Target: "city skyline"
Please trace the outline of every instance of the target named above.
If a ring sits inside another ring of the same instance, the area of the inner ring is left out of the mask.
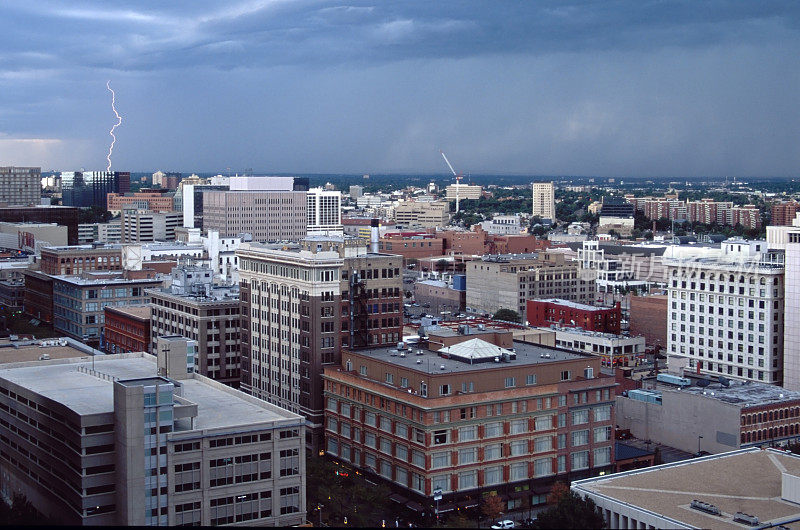
[[[444,149],[458,172],[545,175],[674,176],[791,176],[800,163],[800,152],[793,146],[800,131],[800,116],[793,105],[797,86],[798,8],[788,3],[617,3],[592,6],[541,2],[514,7],[454,3],[381,5],[290,2],[195,2],[150,9],[134,3],[112,9],[92,1],[69,6],[11,1],[0,12],[10,22],[0,57],[0,86],[6,96],[0,106],[0,163],[68,169],[105,167],[111,126],[116,122],[106,84],[110,79],[124,123],[116,131],[113,168],[136,171],[159,167],[188,168],[205,171],[229,167],[256,167],[272,173],[445,173],[438,149]]]

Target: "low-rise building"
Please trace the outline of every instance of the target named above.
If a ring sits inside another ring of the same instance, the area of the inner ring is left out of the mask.
[[[721,382],[713,382],[703,387],[695,386],[695,380],[670,374],[660,374],[657,382],[651,379],[642,381],[642,388],[617,397],[617,422],[621,429],[629,429],[636,438],[650,440],[692,453],[703,451],[717,453],[747,447],[783,444],[800,442],[800,393],[763,383],[735,381],[721,378]]]
[[[466,303],[466,290],[456,290],[453,285],[447,282],[438,280],[423,280],[415,282],[414,287],[414,292],[415,300],[425,308],[435,313],[440,313],[445,311],[455,313],[464,310]]]
[[[257,524],[268,526],[291,526],[305,521],[305,454],[303,450],[304,426],[301,417],[191,372],[191,350],[159,376],[156,359],[145,353],[65,359],[36,360],[0,365],[0,464],[3,497],[21,492],[39,512],[59,524],[108,526]]]
[[[467,284],[466,305],[468,310],[493,314],[501,308],[510,309],[517,312],[525,319],[527,300],[541,298],[557,298],[587,304],[594,300],[594,280],[583,280],[578,273],[577,263],[566,260],[564,255],[557,252],[543,251],[529,254],[495,255],[485,256],[481,259],[471,261],[466,264],[466,280]]]
[[[398,226],[405,228],[430,228],[443,227],[447,225],[449,221],[449,205],[447,202],[409,201],[403,201],[395,208],[395,220]]]
[[[732,530],[751,527],[774,527],[791,524],[800,519],[800,498],[797,487],[800,482],[800,457],[784,451],[772,449],[746,449],[711,456],[576,481],[572,483],[571,490],[581,496],[595,501],[609,528],[660,528],[691,529],[710,528]]]
[[[143,278],[132,277],[124,272],[85,272],[79,276],[53,275],[52,280],[53,295],[52,300],[54,330],[95,347],[102,347],[105,321],[105,307],[112,306],[146,305],[150,300],[145,290],[161,285],[162,280],[150,274]]]
[[[156,211],[157,212],[168,212],[174,210],[174,193],[166,189],[160,190],[153,189],[130,193],[121,194],[117,193],[107,193],[107,210],[114,215],[119,214],[125,207],[132,206],[139,209]]]
[[[149,306],[143,305],[141,306],[133,306],[113,307],[109,306],[105,308],[105,327],[104,331],[105,345],[105,351],[111,354],[133,352],[150,352],[150,316],[151,310]]]
[[[555,325],[562,327],[577,327],[589,331],[617,334],[621,333],[621,307],[619,302],[613,307],[605,307],[595,306],[559,299],[539,299],[537,300],[528,300],[526,314],[528,325],[536,327]]]
[[[421,258],[443,255],[444,243],[443,239],[427,232],[388,232],[379,238],[379,251],[403,256],[405,262],[411,261]]]
[[[603,366],[633,366],[645,358],[646,345],[645,338],[640,336],[626,336],[617,334],[589,331],[578,328],[553,326],[552,329],[556,335],[555,346],[566,349],[601,357]]]
[[[510,349],[464,333],[456,343],[433,351],[421,344],[410,348],[378,348],[359,352],[343,350],[339,366],[325,366],[325,451],[331,456],[391,485],[404,499],[432,507],[434,494],[441,492],[440,511],[461,501],[479,502],[485,491],[495,491],[508,501],[504,511],[543,503],[553,481],[594,475],[610,471],[613,465],[614,379],[600,374],[600,359],[518,342]]]
[[[117,245],[85,244],[87,245],[56,246],[43,248],[41,252],[40,267],[42,273],[54,275],[71,275],[91,271],[122,271],[122,247]]]

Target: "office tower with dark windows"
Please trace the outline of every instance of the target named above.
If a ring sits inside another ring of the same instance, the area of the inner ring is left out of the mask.
[[[108,171],[80,171],[76,172],[61,172],[62,204],[66,206],[85,207],[98,206],[107,209],[107,194],[112,193],[123,194],[130,191],[130,172]]]

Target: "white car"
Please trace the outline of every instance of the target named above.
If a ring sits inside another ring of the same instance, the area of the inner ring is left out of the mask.
[[[512,529],[516,526],[515,525],[514,521],[510,520],[502,520],[504,521],[499,521],[490,527],[495,530],[501,530]]]

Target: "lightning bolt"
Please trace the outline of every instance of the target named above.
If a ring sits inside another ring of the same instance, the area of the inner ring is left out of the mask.
[[[111,107],[117,119],[117,123],[113,125],[109,132],[110,136],[112,137],[112,141],[109,147],[107,158],[108,163],[107,167],[107,171],[111,171],[112,161],[111,163],[111,158],[116,140],[116,136],[114,135],[114,131],[122,122],[122,118],[118,112],[115,106],[115,94],[114,90],[110,86],[110,79],[106,85],[112,96]]]

